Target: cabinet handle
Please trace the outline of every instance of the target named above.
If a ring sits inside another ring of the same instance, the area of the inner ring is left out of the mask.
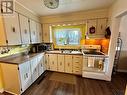
[[[35,31],[33,31],[34,36],[35,35]]]
[[[69,66],[70,66],[69,62],[68,65]]]
[[[54,64],[54,61],[51,63]]]
[[[24,30],[25,34],[27,34],[27,29]]]
[[[42,63],[41,66],[42,68]]]
[[[15,33],[16,32],[15,27],[12,27],[12,31]]]
[[[26,78],[28,78],[28,73],[26,73]]]
[[[46,36],[47,36],[47,33],[43,34]]]
[[[62,62],[60,62],[60,65],[62,65]]]
[[[102,31],[103,27],[101,24],[101,29]]]

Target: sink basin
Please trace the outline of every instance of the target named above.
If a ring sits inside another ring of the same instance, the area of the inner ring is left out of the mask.
[[[82,52],[78,51],[73,51],[70,53],[74,54],[78,54]]]
[[[63,53],[65,53],[68,54],[72,52],[68,50],[64,50],[64,51],[61,52]]]
[[[63,52],[59,51],[53,50],[55,51],[46,51],[49,53],[61,53]]]

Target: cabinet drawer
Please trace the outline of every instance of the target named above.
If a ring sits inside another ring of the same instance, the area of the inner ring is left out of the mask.
[[[73,62],[73,66],[76,67],[74,66],[78,67],[81,67],[82,63],[81,65],[81,62]]]
[[[81,63],[83,58],[81,57],[83,56],[75,56],[77,55],[73,56],[73,62],[77,62],[76,63],[78,62]]]
[[[73,74],[76,74],[81,75],[82,73],[82,71],[80,70],[75,70],[74,69]]]
[[[81,66],[73,66],[73,70],[77,69],[81,70],[82,69]]]

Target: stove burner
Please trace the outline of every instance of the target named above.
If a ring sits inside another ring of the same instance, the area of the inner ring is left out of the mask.
[[[86,54],[97,55],[105,55],[103,53],[99,52],[87,52],[85,51],[82,53]]]

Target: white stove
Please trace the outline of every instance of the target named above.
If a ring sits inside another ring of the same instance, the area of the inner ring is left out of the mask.
[[[83,70],[82,76],[87,78],[91,78],[98,79],[106,80],[105,78],[105,74],[107,67],[108,60],[107,56],[103,55],[105,54],[101,52],[101,46],[99,45],[85,45],[82,50],[83,56],[83,67],[82,72]]]

